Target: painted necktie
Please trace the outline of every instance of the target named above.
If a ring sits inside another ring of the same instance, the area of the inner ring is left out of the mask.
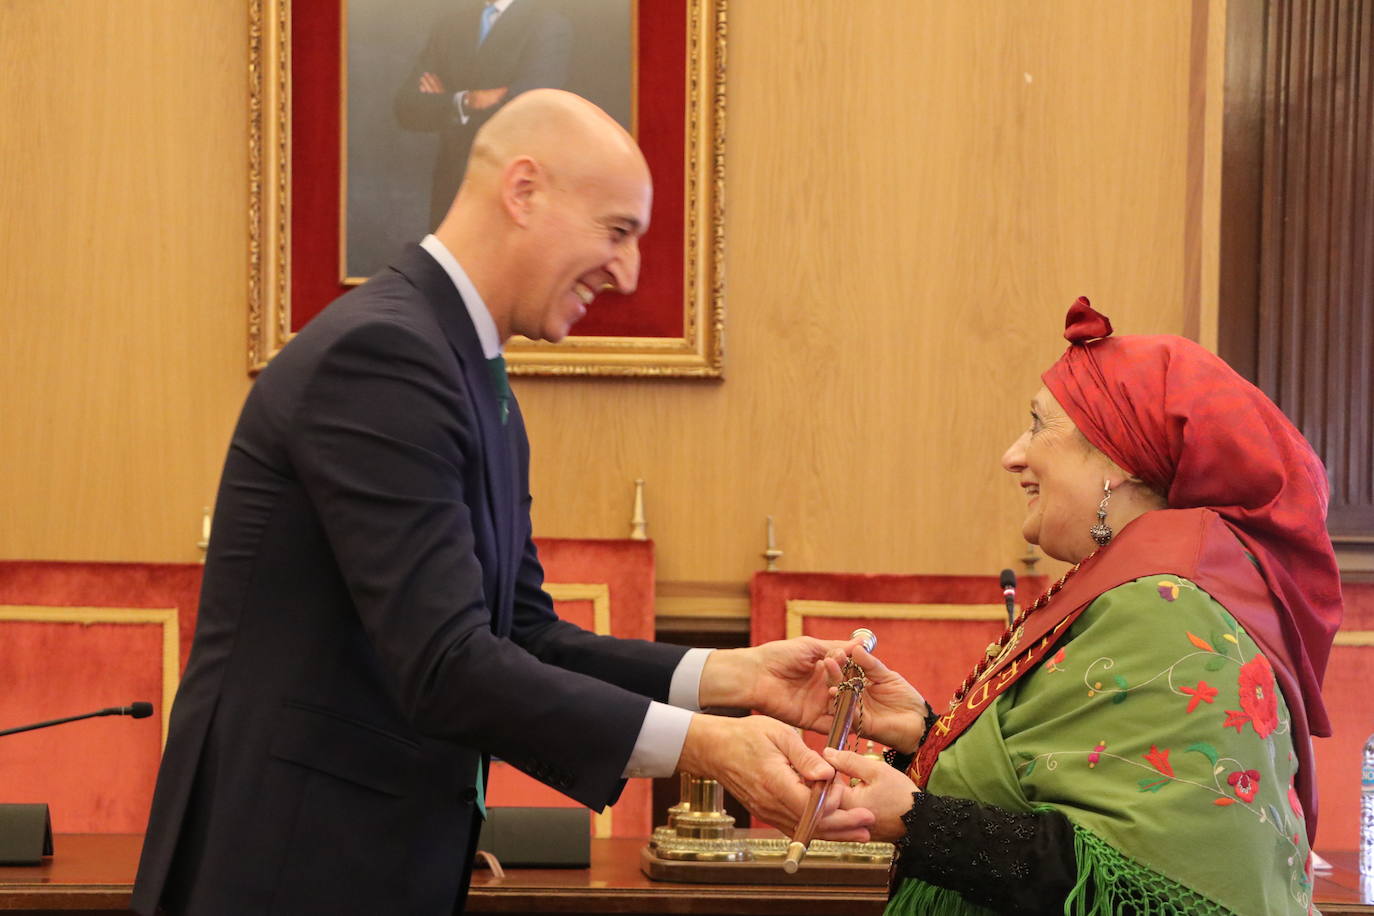
[[[484,8],[481,16],[480,31],[478,43],[479,47],[485,40],[495,20],[500,12],[494,4],[488,3]]]
[[[504,358],[499,355],[487,361],[497,397],[500,418],[503,425],[507,425],[509,414],[509,407],[512,396],[508,381]]]

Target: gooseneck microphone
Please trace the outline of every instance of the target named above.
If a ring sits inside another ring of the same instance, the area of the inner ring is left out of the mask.
[[[153,713],[153,704],[146,702],[135,702],[127,706],[111,707],[96,711],[12,728],[0,731],[0,737],[32,730],[39,729],[94,717],[117,715],[122,716],[126,715],[136,719],[150,717]]]
[[[1001,571],[1000,578],[1000,584],[1007,612],[1009,625],[1014,618],[1015,610],[1015,600],[1016,578],[1014,571],[1008,568]]]

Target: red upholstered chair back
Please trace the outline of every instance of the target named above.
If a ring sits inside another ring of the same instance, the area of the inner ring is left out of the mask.
[[[559,616],[588,630],[624,638],[654,639],[654,559],[652,541],[538,538],[536,542],[545,573],[545,589],[552,595]],[[590,815],[593,837],[646,837],[652,830],[652,780],[631,779],[616,804],[603,813]],[[493,762],[487,796],[488,806],[577,807],[577,803],[504,762]]]
[[[847,639],[856,627],[868,627],[879,637],[876,653],[888,666],[903,674],[928,700],[934,709],[944,710],[951,695],[1008,622],[998,578],[994,576],[871,575],[849,574],[760,572],[751,581],[751,643],[804,635],[827,639]],[[1046,585],[1044,577],[1021,577],[1017,592],[1018,608],[1039,595]]]
[[[1367,696],[1374,681],[1374,583],[1345,583],[1343,587],[1346,609],[1341,631],[1337,635],[1324,680],[1323,694],[1333,729],[1332,738],[1314,740],[1319,796],[1319,808],[1317,846],[1319,850],[1352,850],[1358,848],[1360,792],[1360,763],[1364,744],[1374,731],[1374,706]]]
[[[147,700],[156,708],[152,718],[104,717],[0,738],[0,803],[48,802],[55,831],[66,833],[139,833],[145,828],[169,711],[191,643],[203,567],[197,564],[127,564],[0,561],[0,729]],[[548,589],[561,616],[592,631],[632,638],[654,639],[654,568],[651,542],[544,539],[539,541]],[[590,818],[596,836],[644,836],[651,830],[652,789],[650,780],[631,780],[614,809]],[[492,770],[488,799],[491,805],[576,806],[571,800],[500,762]]]
[[[197,565],[75,563],[0,560],[0,729],[144,701],[154,704],[151,718],[103,717],[0,738],[0,803],[47,802],[55,832],[138,833],[145,828],[169,711],[193,633],[202,567]]]

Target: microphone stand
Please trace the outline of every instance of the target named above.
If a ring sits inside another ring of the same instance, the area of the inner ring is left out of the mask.
[[[129,706],[121,707],[111,707],[96,711],[12,728],[0,731],[0,737],[67,723],[94,717],[117,715],[129,715],[135,718],[144,718],[152,714],[153,709],[151,703],[137,702]]]
[[[835,700],[836,706],[831,729],[827,739],[827,747],[843,749],[857,720],[862,721],[862,693],[867,683],[863,670],[851,660],[847,660],[842,670],[844,679],[838,686]],[[788,874],[796,874],[813,838],[832,780],[819,780],[812,783],[810,798],[794,835],[788,847],[783,869]],[[854,630],[850,638],[861,638],[864,651],[871,652],[877,643],[877,636],[865,627]]]
[[[0,865],[35,865],[41,863],[44,856],[51,856],[54,852],[50,812],[47,803],[24,803],[20,804],[0,804]],[[1,737],[94,717],[116,715],[126,715],[136,718],[145,718],[153,714],[153,705],[147,702],[135,702],[128,706],[107,708],[97,711],[1,730]]]

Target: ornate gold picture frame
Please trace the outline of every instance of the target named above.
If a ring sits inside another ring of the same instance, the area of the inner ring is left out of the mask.
[[[682,160],[662,169],[654,161],[656,211],[681,213],[681,276],[661,277],[657,286],[645,282],[648,271],[677,268],[646,256],[638,296],[647,288],[672,290],[647,306],[681,314],[674,333],[638,337],[630,332],[572,336],[557,345],[515,338],[506,347],[507,362],[514,375],[637,376],[716,378],[722,376],[724,333],[724,161],[726,0],[639,0],[635,16],[641,30],[661,24],[645,21],[645,16],[683,15],[685,22],[672,21],[666,33],[682,37],[682,55],[644,54],[639,59],[636,83],[646,83],[645,67],[684,67],[680,113],[674,100],[647,105],[639,98],[638,124],[654,118],[683,118]],[[301,187],[292,182],[295,171],[311,178],[330,167],[302,157],[304,149],[340,148],[339,137],[292,136],[317,129],[307,119],[293,117],[292,96],[320,99],[341,96],[337,72],[322,85],[320,65],[293,75],[293,11],[303,14],[325,3],[340,4],[331,12],[341,18],[343,0],[249,0],[249,192],[248,367],[251,374],[263,368],[308,318],[347,288],[303,295],[298,280],[306,268],[319,274],[320,260],[339,252],[337,231],[304,224],[329,208],[301,203]],[[611,309],[634,309],[636,301],[616,301]],[[316,16],[309,17],[312,31],[320,26]],[[676,198],[682,205],[663,206]]]

